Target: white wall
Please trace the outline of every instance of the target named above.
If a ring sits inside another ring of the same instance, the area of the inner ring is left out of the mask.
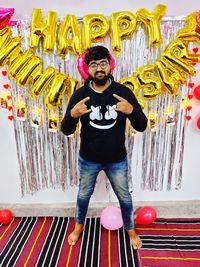
[[[141,8],[145,8],[152,11],[157,4],[163,4],[167,6],[166,16],[180,16],[187,15],[191,12],[198,10],[200,7],[199,2],[195,0],[188,1],[176,0],[177,1],[163,0],[158,1],[152,0],[145,0],[141,1],[127,0],[112,0],[108,1],[102,0],[94,0],[96,1],[88,0],[57,0],[36,0],[32,1],[18,0],[0,0],[1,7],[15,7],[15,18],[25,19],[27,16],[31,16],[33,8],[41,8],[45,12],[51,11],[55,11],[59,13],[59,17],[61,18],[68,14],[73,14],[79,17],[81,17],[86,14],[94,13],[99,14],[101,13],[109,17],[112,12],[129,10],[134,13]]]
[[[72,1],[62,0],[57,1],[45,0],[39,1],[37,0],[28,2],[23,0],[4,0],[0,2],[1,7],[15,7],[15,18],[24,19],[30,17],[33,8],[40,8],[44,11],[44,15],[48,11],[57,11],[60,18],[64,17],[65,14],[75,14],[78,18],[90,13],[101,13],[110,16],[112,12],[117,11],[128,10],[135,12],[140,8],[146,8],[151,12],[157,4],[165,4],[167,7],[166,16],[185,16],[194,11],[197,11],[199,7],[198,1],[194,0],[184,2],[180,1],[161,1],[157,2],[152,0],[140,1],[121,0],[109,1],[98,0],[94,1],[88,0],[81,1],[76,0]],[[0,199],[0,203],[60,203],[75,202],[77,189],[73,188],[65,192],[58,190],[47,190],[41,191],[32,196],[31,195],[21,198],[20,189],[20,182],[18,168],[17,156],[14,137],[14,131],[12,122],[8,120],[6,114],[0,110]],[[167,191],[157,192],[151,192],[141,191],[139,187],[139,181],[135,180],[135,187],[133,199],[139,201],[192,200],[200,200],[199,188],[200,188],[199,160],[200,154],[200,132],[195,125],[195,119],[200,113],[200,101],[192,100],[193,109],[191,111],[192,120],[189,122],[186,137],[183,172],[183,184],[181,190],[168,192]],[[96,188],[95,193],[91,201],[98,202],[116,201],[115,195],[106,193],[105,187],[105,183],[99,181]],[[198,83],[198,76],[200,81],[200,75],[197,75],[195,82]]]

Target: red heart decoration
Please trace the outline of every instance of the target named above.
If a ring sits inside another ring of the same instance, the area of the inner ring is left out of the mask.
[[[8,109],[9,111],[12,110],[12,106],[8,106]]]
[[[191,118],[191,116],[189,115],[188,116],[187,114],[186,119],[188,122]]]
[[[5,84],[2,86],[6,89],[10,88],[9,87],[9,84]]]
[[[193,52],[196,53],[197,53],[199,49],[196,47],[194,49],[193,47]]]
[[[9,101],[12,97],[11,96],[7,96],[7,98]]]
[[[194,83],[190,82],[188,84],[189,88],[193,88],[194,87]]]
[[[192,94],[188,94],[188,99],[192,99],[193,97],[193,95]]]
[[[190,111],[192,108],[192,106],[188,106],[187,105],[186,110]]]
[[[9,120],[13,120],[14,118],[15,117],[11,115],[9,116],[8,117]]]
[[[197,64],[195,63],[191,63],[192,66],[195,66]]]
[[[7,71],[2,71],[2,75],[5,76],[7,75]]]

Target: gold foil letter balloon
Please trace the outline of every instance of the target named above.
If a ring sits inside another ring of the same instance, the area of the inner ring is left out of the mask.
[[[64,19],[62,23],[60,24],[60,28],[58,34],[58,53],[61,57],[65,58],[65,56],[68,52],[69,49],[71,49],[76,56],[80,54],[82,51],[81,34],[77,19],[76,18],[74,15],[67,15]]]
[[[142,94],[144,98],[148,99],[152,99],[161,94],[163,85],[156,65],[154,64],[148,64],[150,65],[143,66],[139,68],[136,72],[137,77],[143,89]]]
[[[186,28],[180,29],[177,34],[176,38],[182,39],[183,41],[194,42],[200,42],[200,26],[198,21],[197,23],[197,17],[198,13],[196,12],[194,12],[192,13],[186,17]]]
[[[13,60],[15,60],[21,51],[21,46],[20,46],[22,38],[21,35],[20,37],[16,37],[12,38],[5,43],[3,45],[0,51],[0,66],[2,66],[12,61]]]
[[[111,18],[111,28],[112,44],[112,48],[116,55],[118,56],[121,50],[121,39],[128,38],[130,38],[134,32],[136,28],[136,17],[131,12],[127,11],[122,11],[124,12],[120,12],[112,13]]]
[[[83,17],[82,37],[83,44],[84,48],[84,50],[89,48],[90,47],[92,42],[97,42],[101,40],[107,35],[109,28],[109,23],[107,19],[104,15],[100,14],[90,14]]]
[[[31,59],[34,55],[32,51],[30,50],[26,50],[24,54],[22,54],[22,53],[17,56],[11,63],[10,61],[9,68],[9,76],[13,78],[16,78],[17,74],[19,74],[19,73],[22,69],[25,64],[27,64],[27,62],[31,60]]]
[[[2,28],[4,29],[0,30],[0,49],[1,49],[3,45],[9,41],[11,34],[11,29],[9,27],[5,27],[7,28]]]
[[[68,86],[68,88],[67,93],[69,98],[71,98],[72,94],[78,89],[79,85],[79,81],[72,78],[70,78],[67,80]]]
[[[130,89],[134,94],[138,101],[138,102],[142,108],[142,110],[145,106],[145,103],[139,95],[139,91],[141,87],[141,85],[139,83],[138,79],[135,77],[126,77],[124,78],[120,78],[122,79],[118,80],[119,83],[124,85]]]
[[[32,84],[38,79],[42,72],[42,63],[39,57],[35,56],[31,58],[30,61],[27,62],[27,64],[25,64],[17,76],[16,79],[17,84],[21,85],[22,86],[27,86],[28,84]]]
[[[151,45],[156,45],[156,47],[160,47],[160,45],[162,41],[162,37],[160,29],[160,23],[162,18],[165,13],[166,9],[166,6],[164,5],[157,5],[152,13],[149,13],[149,11],[143,8],[138,10],[136,14],[137,15],[137,19],[143,23],[144,23],[145,27],[147,30],[149,36],[149,40]]]
[[[41,9],[34,9],[33,11],[31,24],[30,37],[29,44],[30,48],[34,48],[34,49],[38,47],[40,38],[43,38],[43,49],[45,53],[47,52],[51,52],[53,51],[56,39],[57,18],[57,13],[53,11],[48,12],[47,16],[47,20],[45,24],[43,21],[42,13]]]
[[[9,76],[15,78],[18,85],[23,86],[25,86],[29,84],[29,83],[33,83],[38,79],[42,72],[42,62],[40,58],[34,55],[32,51],[28,50],[23,54],[21,52],[15,59],[10,62],[9,67]]]
[[[43,74],[40,75],[40,76],[35,82],[31,88],[31,98],[32,98],[40,96],[41,93],[48,88],[51,83],[53,78],[54,78],[56,71],[53,67],[48,67]]]
[[[163,57],[172,65],[181,72],[183,72],[188,75],[196,75],[194,74],[196,73],[194,69],[191,65],[190,66],[193,55],[189,55],[188,49],[186,44],[181,40],[177,39],[176,39],[170,43],[162,54]]]
[[[156,62],[157,68],[158,66],[159,73],[163,83],[164,87],[170,95],[179,95],[178,86],[178,84],[182,84],[186,83],[186,79],[185,78],[178,69],[177,69],[171,65],[170,64],[164,57],[162,57]]]
[[[49,109],[56,107],[58,107],[60,104],[63,93],[66,91],[67,85],[68,76],[60,73],[56,73],[54,76],[53,80],[49,89],[49,91],[45,99],[45,103],[47,104]]]

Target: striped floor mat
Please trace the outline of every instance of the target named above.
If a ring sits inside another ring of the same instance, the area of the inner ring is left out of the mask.
[[[158,219],[154,224],[150,225],[142,226],[138,226],[137,229],[143,242],[143,246],[139,253],[140,258],[142,267],[200,267],[200,219],[180,219],[176,220],[172,219]]]
[[[84,267],[94,267],[98,266],[103,267],[139,267],[137,255],[130,245],[129,239],[123,227],[116,231],[109,231],[100,226],[100,218],[88,218],[86,222],[85,228],[82,236],[75,246],[69,246],[67,240],[68,234],[72,231],[74,224],[74,220],[70,218],[54,217],[24,217],[20,218],[16,217],[9,225],[0,225],[0,267],[26,267]]]

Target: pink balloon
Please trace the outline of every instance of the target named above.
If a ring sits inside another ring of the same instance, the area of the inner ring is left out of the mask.
[[[12,20],[10,21],[9,22],[9,26],[14,26],[18,23],[17,22],[16,20]]]
[[[14,13],[15,9],[13,8],[0,8],[0,13],[4,14],[8,12],[13,13]]]
[[[111,73],[112,73],[115,67],[115,61],[111,53],[110,55],[110,61]]]
[[[149,206],[145,206],[140,208],[135,211],[135,220],[136,224],[149,224],[153,223],[156,219],[157,215],[156,212],[154,208]]]
[[[101,213],[100,220],[100,221],[104,228],[108,229],[109,230],[116,230],[123,226],[123,222],[121,213],[121,209],[113,206],[109,206],[109,207],[104,208]]]
[[[11,18],[14,13],[15,9],[13,8],[0,8],[0,30],[6,27],[6,25],[7,27]]]
[[[84,62],[85,56],[85,52],[83,53],[80,55],[79,54],[78,61],[78,70],[82,78],[86,80],[88,77],[88,67],[86,63]],[[113,72],[115,65],[115,61],[112,55],[110,53],[110,61],[111,73]]]
[[[79,55],[78,60],[78,68],[79,72],[82,77],[82,78],[86,80],[88,77],[88,67],[86,63],[84,62],[85,54],[86,53],[81,53],[83,54]]]

